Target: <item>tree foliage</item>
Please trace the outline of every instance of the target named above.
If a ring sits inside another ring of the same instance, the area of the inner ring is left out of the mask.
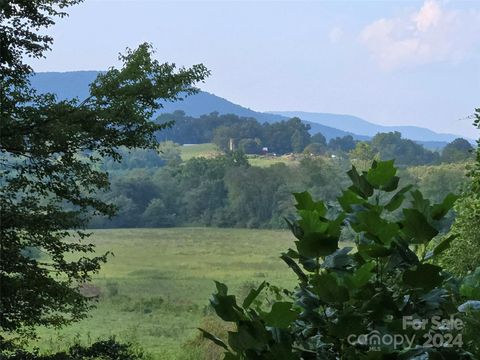
[[[438,162],[439,158],[439,154],[424,148],[422,145],[418,144],[411,140],[402,138],[401,133],[397,132],[392,132],[388,133],[379,133],[374,136],[371,141],[370,144],[374,152],[378,154],[379,158],[383,160],[395,158],[397,164],[406,165],[415,165],[430,164]]]
[[[441,158],[442,162],[452,163],[455,162],[461,162],[472,158],[473,152],[473,146],[466,140],[462,138],[457,138],[450,143],[445,146],[442,151]]]
[[[440,263],[456,274],[464,275],[475,270],[480,264],[480,233],[478,230],[480,223],[480,138],[477,143],[478,145],[476,152],[476,162],[467,168],[471,182],[467,188],[465,188],[460,199],[455,206],[456,217],[450,233],[458,237],[456,241],[440,260]],[[478,130],[480,127],[480,109],[476,109],[474,117],[474,125]]]
[[[428,246],[439,234],[439,223],[452,207],[457,197],[449,195],[439,203],[432,203],[410,185],[398,188],[399,179],[392,161],[374,161],[370,170],[360,173],[353,167],[348,173],[352,183],[338,198],[340,211],[335,211],[322,201],[315,201],[308,192],[296,193],[297,219],[287,221],[295,239],[295,246],[280,256],[298,278],[296,289],[279,291],[278,297],[266,303],[259,301],[258,295],[269,285],[265,283],[252,290],[243,303],[239,303],[234,295],[229,295],[227,285],[216,283],[217,290],[210,302],[217,315],[225,321],[236,324],[235,330],[229,331],[227,341],[203,330],[204,336],[223,348],[227,359],[408,359],[433,358],[470,359],[469,350],[474,350],[475,338],[467,336],[469,329],[436,329],[430,320],[422,331],[401,324],[405,318],[420,320],[436,317],[449,320],[451,315],[466,318],[456,307],[465,301],[476,297],[465,288],[462,292],[452,283],[451,276],[431,261],[444,251],[454,238],[448,238],[427,252]],[[451,346],[427,346],[424,334],[449,333],[454,337],[464,335],[464,343]],[[355,243],[356,251],[351,247],[340,247],[340,236],[344,227],[349,227],[355,234],[350,240]],[[414,337],[411,344],[381,341],[395,335]],[[361,335],[370,335],[364,342]],[[391,218],[393,213],[398,213],[399,217]]]
[[[341,137],[337,137],[329,141],[328,145],[331,150],[336,151],[347,153],[355,148],[355,142],[352,136],[350,135],[346,135],[348,136]]]
[[[321,133],[310,136],[309,127],[296,118],[278,122],[261,124],[253,118],[245,118],[230,114],[221,115],[216,112],[196,118],[188,116],[183,111],[177,111],[172,114],[163,114],[158,117],[157,122],[162,123],[175,120],[175,125],[159,135],[161,140],[169,140],[182,144],[196,144],[213,142],[222,150],[229,150],[230,140],[233,139],[236,148],[241,150],[248,154],[260,154],[263,147],[267,147],[270,153],[282,154],[303,152],[315,155],[325,155],[334,154],[367,162],[377,157],[383,159],[395,158],[399,165],[415,165],[436,164],[440,162],[440,154],[429,150],[414,141],[402,138],[400,132],[384,133],[378,133],[369,141],[357,141],[350,135],[330,139],[329,144]],[[459,162],[468,159],[464,139],[457,139],[449,145],[444,153],[445,162]]]
[[[4,360],[100,360],[134,360],[149,359],[149,357],[133,345],[128,343],[119,343],[114,338],[107,340],[95,342],[89,346],[73,345],[66,351],[59,352],[54,354],[42,355],[37,352],[29,352],[22,350],[14,350],[4,354],[2,358]],[[8,351],[8,349],[0,349],[4,350]]]
[[[18,85],[25,82],[25,78],[32,70],[30,66],[24,62],[24,57],[30,57],[39,58],[43,56],[45,51],[50,49],[53,39],[52,37],[46,34],[42,34],[38,32],[38,28],[47,28],[54,24],[54,17],[63,17],[67,15],[63,9],[72,5],[82,2],[84,0],[34,0],[28,1],[16,0],[0,1],[0,52],[1,56],[0,67],[2,82],[7,81],[9,85],[15,84]]]
[[[268,147],[270,152],[281,154],[296,152],[301,152],[310,142],[309,126],[302,123],[300,119],[294,118],[284,121],[260,124],[256,119],[240,117],[232,114],[220,115],[216,112],[196,118],[187,116],[181,111],[177,111],[172,114],[163,114],[156,119],[160,123],[175,120],[175,126],[160,135],[161,139],[170,140],[181,144],[202,143],[214,142],[221,150],[229,150],[229,143],[232,138],[236,147],[246,153],[260,153],[263,147]]]
[[[90,227],[116,227],[185,226],[190,225],[201,226],[242,227],[255,228],[286,227],[282,219],[293,208],[290,193],[308,187],[317,195],[333,201],[347,179],[343,171],[345,162],[307,156],[295,165],[278,164],[263,168],[249,166],[247,159],[241,153],[233,152],[211,158],[194,158],[180,163],[173,161],[159,168],[151,167],[140,167],[127,170],[110,170],[110,177],[112,185],[110,190],[102,195],[102,201],[115,203],[121,209],[113,219],[98,216],[90,223]],[[133,163],[128,157],[125,163]]]
[[[53,17],[65,15],[58,10],[78,2],[64,0],[52,1],[1,1],[2,39],[0,112],[1,154],[0,164],[1,182],[0,200],[2,204],[0,242],[0,328],[4,331],[23,331],[38,325],[63,325],[82,317],[89,306],[88,300],[77,290],[106,259],[106,255],[92,256],[94,245],[81,241],[89,235],[81,230],[88,224],[90,216],[96,214],[111,216],[115,214],[115,206],[98,199],[97,192],[109,189],[108,175],[99,168],[105,156],[120,162],[123,148],[155,149],[157,145],[155,133],[167,127],[150,121],[154,112],[162,107],[162,101],[174,101],[198,91],[193,84],[203,80],[209,73],[203,65],[195,65],[190,69],[178,68],[173,64],[160,63],[152,58],[152,47],[145,43],[119,57],[123,64],[119,69],[112,68],[98,76],[90,86],[90,96],[81,102],[77,99],[58,101],[53,94],[39,94],[30,88],[28,78],[31,69],[23,62],[24,56],[40,57],[53,39],[40,34],[39,29],[54,24]],[[42,259],[25,255],[25,249],[35,248],[42,252]]]

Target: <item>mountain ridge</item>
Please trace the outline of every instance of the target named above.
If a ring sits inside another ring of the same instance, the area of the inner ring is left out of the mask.
[[[373,136],[379,132],[392,132],[396,131],[401,132],[403,137],[408,138],[412,140],[425,142],[432,141],[436,141],[449,142],[462,136],[448,133],[439,133],[424,127],[409,125],[382,125],[373,123],[356,116],[347,114],[339,114],[315,112],[293,111],[270,111],[266,113],[276,114],[286,116],[296,116],[308,121],[319,123],[326,126],[333,126],[341,130],[345,130],[347,128],[351,131],[357,134],[367,136]]]
[[[198,94],[187,97],[182,101],[162,103],[163,107],[157,114],[170,113],[180,109],[190,116],[196,117],[214,112],[225,114],[231,113],[243,117],[251,117],[262,123],[266,122],[270,123],[285,120],[295,116],[301,118],[304,123],[310,125],[312,134],[320,132],[328,139],[350,135],[356,140],[368,140],[378,132],[401,131],[403,137],[408,138],[423,144],[435,143],[435,148],[439,148],[460,136],[452,134],[439,134],[429,129],[412,126],[387,126],[375,124],[354,115],[305,112],[301,111],[281,111],[259,112],[231,102],[224,98],[201,90]],[[32,75],[31,80],[32,86],[40,92],[50,92],[56,94],[59,99],[67,99],[76,97],[82,100],[88,96],[88,86],[101,71],[89,71],[51,72],[40,72]]]
[[[164,113],[171,113],[177,110],[181,110],[190,116],[196,117],[214,112],[218,112],[222,114],[226,114],[230,113],[238,116],[255,118],[258,122],[275,122],[289,119],[288,117],[260,112],[255,111],[229,101],[221,97],[201,90],[198,94],[186,97],[183,101],[161,103],[164,107],[158,111],[158,115]],[[88,86],[100,72],[98,71],[78,71],[74,72],[42,72],[34,74],[31,78],[32,86],[40,92],[50,92],[56,94],[59,99],[65,99],[77,97],[82,100],[88,96]],[[369,137],[307,121],[303,121],[311,126],[310,132],[313,134],[320,132],[328,139],[350,135],[357,140],[367,140]]]

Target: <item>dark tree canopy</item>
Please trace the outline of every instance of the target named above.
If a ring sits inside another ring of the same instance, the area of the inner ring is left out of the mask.
[[[347,135],[343,137],[338,137],[330,140],[328,145],[331,149],[335,151],[348,152],[354,149],[356,144],[355,141],[351,135]]]
[[[473,153],[473,146],[466,140],[462,138],[457,138],[450,143],[446,145],[442,151],[441,160],[448,163],[464,161],[472,157]]]
[[[35,33],[41,28],[53,24],[52,17],[64,15],[57,10],[79,1],[1,1],[2,35],[0,122],[0,201],[2,205],[0,242],[0,331],[23,331],[37,325],[62,325],[81,318],[90,305],[79,289],[106,259],[106,255],[96,257],[89,255],[93,250],[93,245],[80,241],[89,235],[81,231],[93,214],[115,215],[116,207],[97,198],[97,193],[109,188],[108,174],[100,170],[99,163],[106,157],[120,162],[123,148],[154,149],[157,145],[155,133],[170,124],[156,124],[150,120],[154,112],[162,106],[161,101],[174,101],[198,91],[193,85],[209,75],[204,65],[196,65],[189,69],[177,68],[174,64],[160,63],[152,58],[152,47],[146,43],[120,57],[124,65],[119,69],[112,68],[99,76],[90,86],[90,96],[81,102],[77,99],[59,102],[53,94],[38,94],[29,87],[28,76],[31,69],[23,63],[23,56],[41,56],[51,42],[50,38]],[[36,249],[42,253],[40,258],[28,256],[25,249]],[[72,260],[71,253],[79,254]]]
[[[294,118],[284,121],[260,124],[256,119],[242,117],[232,114],[224,114],[220,115],[216,112],[196,118],[188,116],[182,111],[176,111],[172,114],[162,114],[156,119],[160,123],[175,121],[175,126],[159,134],[159,139],[170,140],[182,144],[203,143],[214,142],[221,150],[229,150],[229,143],[232,138],[236,147],[247,153],[260,153],[263,147],[268,147],[269,151],[279,154],[295,152],[301,152],[310,142],[309,125],[304,124],[300,119]]]
[[[401,133],[397,132],[390,132],[388,133],[379,133],[374,136],[371,141],[371,145],[374,151],[379,155],[380,159],[395,159],[397,164],[406,165],[414,165],[429,164],[438,161],[438,153],[435,153],[424,148],[422,145],[418,144],[411,140],[402,138]]]

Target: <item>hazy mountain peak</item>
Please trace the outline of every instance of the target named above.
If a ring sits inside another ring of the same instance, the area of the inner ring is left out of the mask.
[[[365,140],[380,132],[400,131],[404,137],[423,142],[439,142],[433,147],[441,147],[445,142],[449,142],[460,136],[449,134],[439,134],[429,129],[413,126],[386,126],[375,124],[355,116],[343,114],[318,113],[298,111],[284,111],[258,112],[231,102],[226,99],[210,93],[203,91],[195,95],[190,96],[181,101],[164,103],[160,113],[168,113],[178,110],[182,110],[188,115],[196,117],[214,112],[222,114],[230,113],[244,117],[251,117],[262,123],[279,121],[294,117],[299,117],[311,126],[311,133],[321,132],[327,139],[351,135],[358,140]],[[31,81],[34,88],[41,92],[53,92],[61,99],[77,97],[81,99],[88,97],[88,86],[98,75],[99,71],[74,71],[72,72],[46,72],[33,75]]]

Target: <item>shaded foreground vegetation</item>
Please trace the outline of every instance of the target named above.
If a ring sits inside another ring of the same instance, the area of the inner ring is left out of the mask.
[[[226,359],[343,359],[347,360],[366,359],[477,359],[480,355],[478,337],[480,314],[480,268],[464,277],[455,277],[449,269],[442,266],[441,257],[462,234],[452,233],[440,238],[442,220],[452,208],[458,197],[450,193],[438,203],[432,203],[410,184],[400,188],[396,169],[392,161],[374,162],[369,170],[359,173],[354,166],[348,173],[352,184],[338,198],[339,209],[333,208],[321,200],[315,201],[307,191],[295,194],[297,217],[287,223],[296,240],[295,246],[282,253],[281,258],[299,279],[295,288],[276,289],[278,297],[271,301],[259,300],[259,295],[270,287],[265,281],[242,301],[230,294],[225,284],[216,281],[216,291],[209,302],[219,317],[233,326],[224,338],[200,328],[205,337],[224,350]],[[349,228],[356,248],[341,245],[342,231]]]

